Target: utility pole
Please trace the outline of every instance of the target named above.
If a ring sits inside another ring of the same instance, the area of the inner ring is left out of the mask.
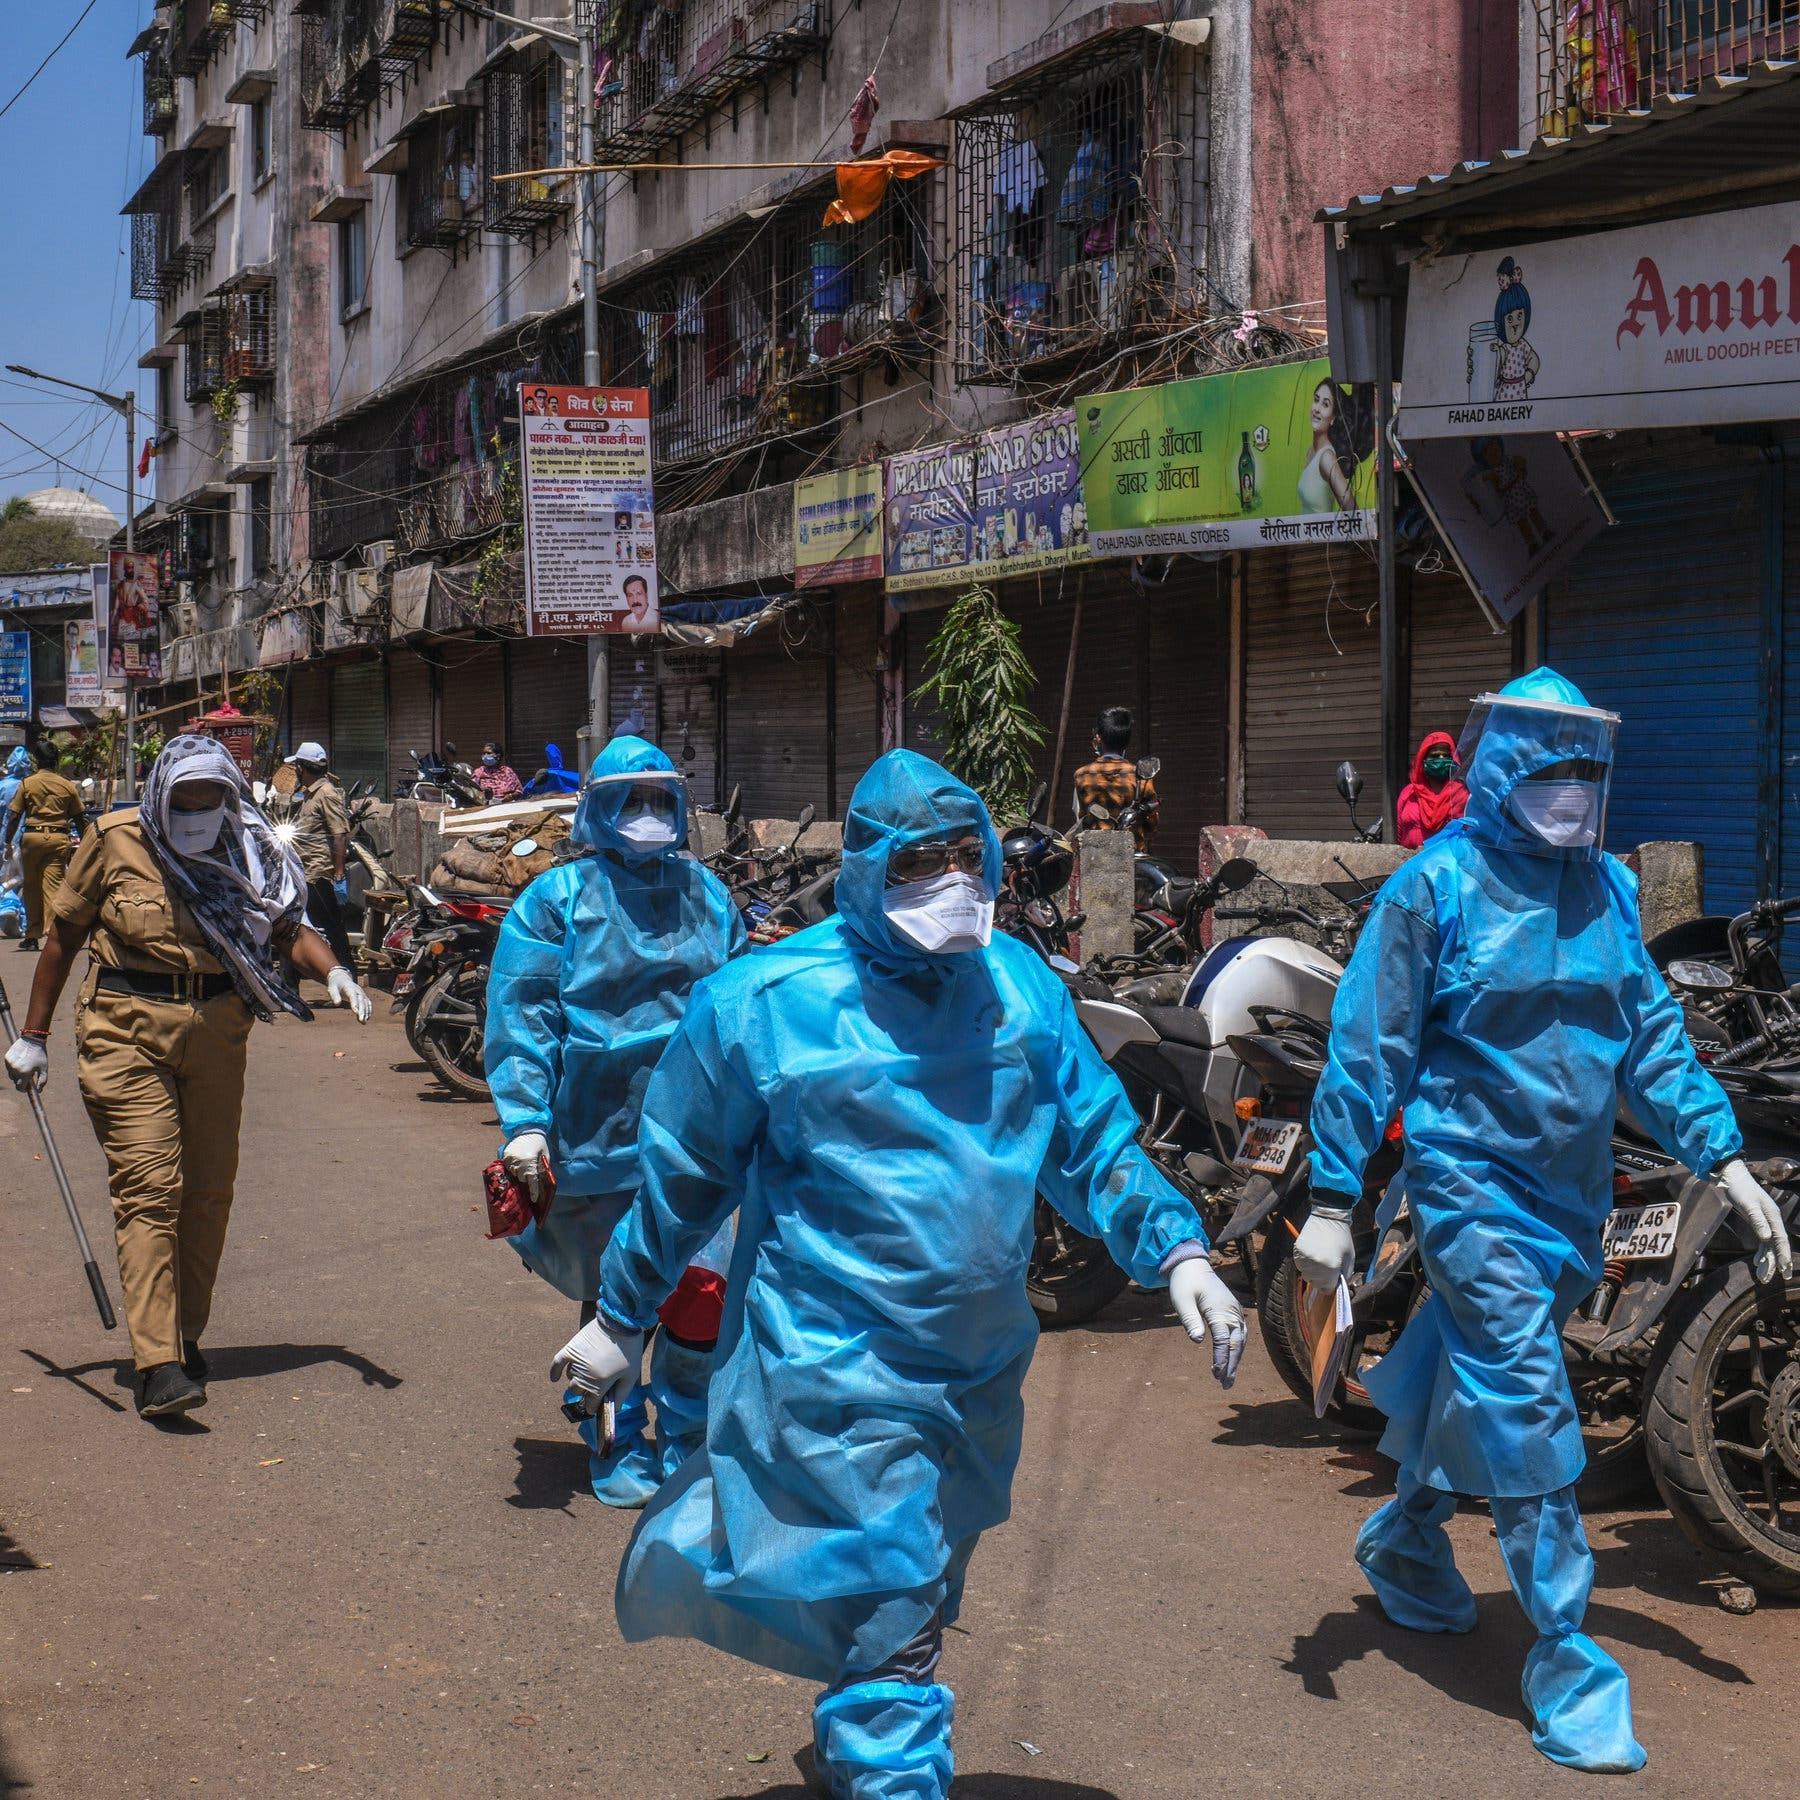
[[[6,365],[8,371],[31,379],[64,386],[89,394],[120,414],[124,421],[125,451],[125,546],[127,553],[135,552],[135,426],[136,398],[134,393],[117,394],[58,376],[47,375],[21,365]],[[136,798],[135,763],[135,730],[137,703],[137,688],[126,678],[125,764],[121,796],[128,802]]]
[[[577,191],[579,274],[583,330],[583,384],[598,388],[601,376],[598,289],[600,255],[600,189],[593,169],[595,133],[595,0],[573,0],[575,32],[532,18],[519,18],[471,0],[454,0],[461,11],[538,35],[574,58],[578,116],[578,160],[584,172],[579,175]],[[584,779],[594,745],[604,744],[609,735],[609,658],[606,636],[592,633],[587,638],[588,718],[581,734],[587,751],[580,759]]]

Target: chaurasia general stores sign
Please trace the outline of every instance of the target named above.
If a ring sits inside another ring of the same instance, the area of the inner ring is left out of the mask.
[[[1415,262],[1410,276],[1399,428],[1403,439],[1502,432],[1696,425],[1800,417],[1800,205],[1786,203],[1592,235],[1440,256]]]
[[[654,633],[660,626],[652,488],[648,390],[526,385],[521,388],[521,454],[525,525],[526,625],[528,635],[584,635],[594,633]]]

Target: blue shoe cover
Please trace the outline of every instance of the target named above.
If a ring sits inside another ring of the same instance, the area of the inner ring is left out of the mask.
[[[1396,1496],[1366,1520],[1356,1539],[1355,1556],[1388,1619],[1406,1628],[1423,1632],[1466,1633],[1476,1626],[1474,1595],[1455,1567],[1452,1548],[1443,1524],[1455,1511],[1455,1496],[1420,1484],[1402,1467]]]
[[[820,1696],[814,1710],[816,1766],[834,1800],[946,1800],[952,1777],[951,1727],[954,1707],[950,1689],[938,1684],[923,1685],[897,1681],[869,1681],[829,1691]]]
[[[659,1488],[660,1478],[655,1451],[649,1436],[644,1388],[640,1385],[633,1388],[615,1412],[615,1433],[612,1448],[603,1456],[598,1451],[598,1421],[592,1418],[584,1419],[577,1431],[590,1452],[589,1463],[590,1482],[594,1495],[602,1504],[629,1511],[643,1507]]]
[[[652,1348],[648,1392],[655,1409],[655,1435],[660,1474],[665,1479],[705,1441],[707,1394],[713,1363],[713,1352],[672,1342],[666,1331],[658,1331]]]

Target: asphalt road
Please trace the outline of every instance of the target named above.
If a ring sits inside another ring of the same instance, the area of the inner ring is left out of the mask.
[[[150,1428],[131,1411],[125,1335],[100,1332],[24,1103],[0,1088],[0,1153],[10,1164],[0,1258],[0,1792],[41,1796],[603,1796],[610,1800],[800,1799],[812,1689],[690,1643],[622,1644],[612,1619],[611,1584],[632,1519],[597,1506],[545,1370],[575,1311],[482,1237],[477,1174],[496,1142],[489,1111],[439,1098],[384,1008],[360,1031],[341,1013],[256,1031],[239,1198],[211,1330],[212,1402],[185,1431]],[[1413,1637],[1380,1618],[1349,1560],[1355,1526],[1392,1487],[1381,1459],[1318,1431],[1274,1379],[1254,1337],[1237,1389],[1222,1396],[1157,1297],[1127,1294],[1096,1327],[1045,1337],[1028,1384],[1029,1422],[1011,1522],[983,1543],[942,1672],[957,1693],[958,1794],[970,1800],[1095,1800],[1211,1794],[1543,1795],[1594,1784],[1537,1758],[1521,1720],[1516,1681],[1529,1638],[1479,1510],[1452,1526],[1482,1619],[1466,1640]],[[1600,1574],[1589,1626],[1628,1666],[1651,1767],[1630,1785],[1643,1794],[1794,1791],[1795,1614],[1767,1604],[1749,1619],[1719,1610],[1707,1567],[1663,1515],[1643,1513],[1590,1521]],[[100,1158],[76,1096],[66,1027],[52,1039],[51,1109],[94,1236],[109,1239]],[[29,959],[6,957],[0,971],[20,997]]]

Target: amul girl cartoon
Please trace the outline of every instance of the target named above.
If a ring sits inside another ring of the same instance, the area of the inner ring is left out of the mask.
[[[1498,358],[1494,391],[1495,402],[1523,401],[1529,398],[1530,388],[1540,369],[1540,358],[1525,337],[1531,320],[1531,301],[1523,281],[1524,270],[1508,255],[1496,268],[1500,289],[1495,303],[1493,352]]]

